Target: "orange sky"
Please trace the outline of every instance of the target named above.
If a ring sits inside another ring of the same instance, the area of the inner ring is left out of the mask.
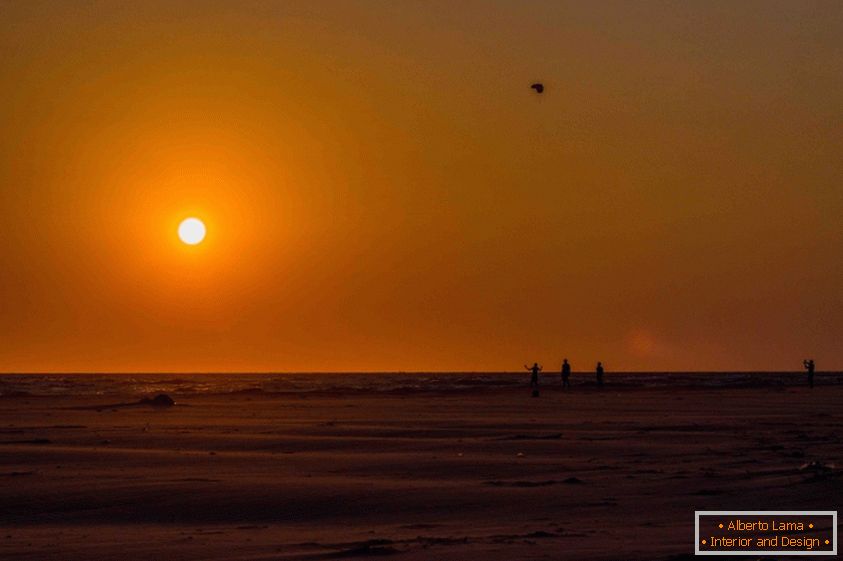
[[[609,370],[799,369],[803,358],[815,357],[819,369],[843,369],[843,8],[840,2],[311,2],[40,2],[20,0],[0,6],[0,260],[0,371],[211,371],[505,370],[536,359],[554,370],[566,355],[578,370],[603,360]],[[206,221],[209,237],[195,248],[179,243],[175,227],[191,214]],[[528,88],[538,79],[547,85],[541,97]]]

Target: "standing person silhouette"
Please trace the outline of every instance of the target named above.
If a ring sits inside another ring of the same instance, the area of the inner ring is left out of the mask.
[[[567,358],[565,358],[562,365],[561,372],[562,388],[570,388],[570,383],[571,367],[569,363]]]
[[[807,359],[803,361],[803,367],[807,370],[809,387],[812,388],[814,387],[814,379],[815,365],[813,359]]]
[[[603,387],[603,381],[604,369],[602,363],[603,362],[598,362],[596,368],[596,379],[598,387]]]
[[[531,368],[524,364],[525,369],[531,372],[531,378],[530,385],[532,389],[532,397],[539,397],[539,373],[543,368],[535,361],[534,364]]]

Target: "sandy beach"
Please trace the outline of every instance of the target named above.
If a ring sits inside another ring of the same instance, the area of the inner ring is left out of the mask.
[[[746,388],[613,388],[602,391],[584,385],[568,392],[545,386],[540,399],[531,399],[526,388],[444,392],[398,392],[367,397],[340,393],[194,395],[169,408],[115,406],[103,397],[7,397],[0,400],[0,556],[5,560],[133,560],[150,559],[265,560],[391,557],[398,559],[504,560],[527,559],[612,560],[691,559],[694,509],[833,509],[843,504],[841,427],[843,386]]]

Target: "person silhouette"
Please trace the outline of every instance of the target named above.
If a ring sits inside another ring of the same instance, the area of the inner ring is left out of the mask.
[[[543,368],[535,361],[534,364],[531,368],[524,364],[525,369],[531,372],[531,378],[530,385],[532,389],[532,397],[539,397],[539,373]]]
[[[570,388],[570,383],[571,367],[569,363],[567,358],[565,358],[562,365],[561,372],[562,388]]]
[[[602,363],[603,362],[598,362],[596,368],[596,379],[598,387],[602,387],[603,385],[603,381],[604,369]]]
[[[815,365],[813,359],[807,359],[803,361],[803,367],[807,370],[809,387],[812,388],[814,387],[814,379]]]

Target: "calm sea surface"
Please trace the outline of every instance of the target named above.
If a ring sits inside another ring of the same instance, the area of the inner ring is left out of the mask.
[[[349,394],[366,393],[485,391],[497,389],[524,387],[529,381],[529,372],[519,373],[371,373],[253,374],[249,373],[201,374],[0,374],[0,397],[29,396],[142,396],[161,393],[185,396],[199,394],[340,392]],[[698,387],[795,386],[807,383],[804,372],[744,373],[618,373],[606,372],[607,387],[627,388],[646,387]],[[824,385],[843,383],[843,373],[819,373],[815,376],[819,392]],[[593,385],[593,373],[573,373],[572,378],[573,385]],[[559,384],[559,373],[542,373],[542,385]]]

